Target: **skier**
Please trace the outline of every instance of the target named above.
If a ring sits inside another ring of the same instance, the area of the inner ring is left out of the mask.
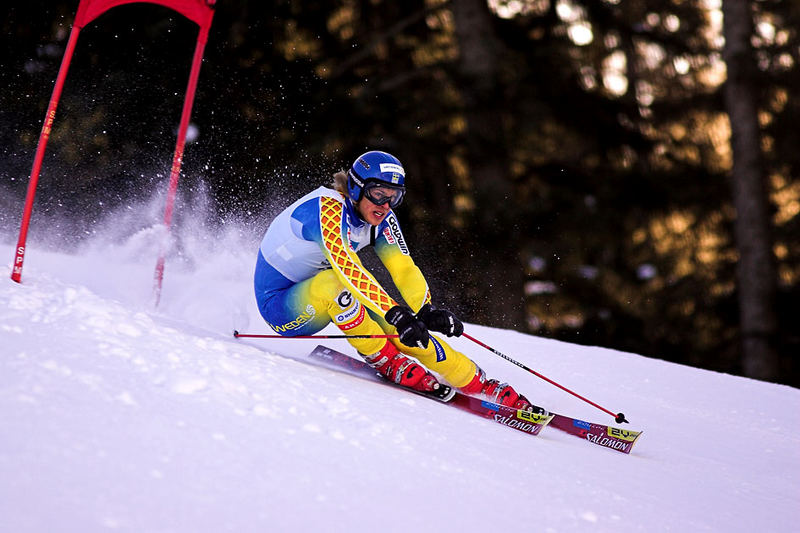
[[[509,385],[490,378],[470,359],[429,332],[433,331],[459,337],[463,332],[463,323],[450,311],[433,307],[426,279],[412,259],[393,209],[400,205],[405,195],[405,171],[399,160],[386,152],[370,151],[358,157],[347,172],[336,172],[332,189],[320,187],[294,202],[272,221],[261,242],[254,275],[255,293],[261,315],[274,331],[284,336],[311,335],[321,330],[331,321],[346,335],[398,334],[400,338],[349,338],[349,342],[370,365],[388,379],[400,385],[424,391],[437,390],[440,382],[427,369],[435,371],[450,384],[467,394],[482,396],[495,402],[520,409],[539,410]],[[407,305],[396,303],[362,264],[356,252],[372,245]]]

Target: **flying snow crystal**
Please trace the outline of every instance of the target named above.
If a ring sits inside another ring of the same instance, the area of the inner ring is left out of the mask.
[[[199,135],[199,129],[194,123],[190,123],[187,128],[186,133],[186,142],[191,143],[195,141]]]

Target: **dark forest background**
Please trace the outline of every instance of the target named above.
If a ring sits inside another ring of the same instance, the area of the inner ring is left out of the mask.
[[[221,0],[217,4],[192,116],[196,137],[187,145],[180,188],[206,187],[219,214],[263,216],[319,185],[366,149],[384,149],[398,156],[406,167],[409,193],[399,213],[417,261],[429,279],[436,303],[452,308],[466,320],[579,343],[616,348],[686,364],[800,386],[800,182],[797,169],[800,162],[800,2],[771,0],[411,0],[263,1]],[[175,13],[150,3],[117,7],[87,26],[81,33],[48,148],[35,214],[62,210],[87,224],[106,208],[165,187],[198,27]],[[11,1],[0,6],[0,168],[6,213],[20,206],[44,115],[79,0]]]

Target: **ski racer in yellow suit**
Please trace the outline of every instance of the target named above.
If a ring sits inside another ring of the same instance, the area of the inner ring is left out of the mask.
[[[486,378],[485,373],[470,359],[430,332],[434,331],[457,337],[463,333],[463,324],[450,311],[433,308],[426,280],[412,259],[393,209],[399,205],[405,193],[405,172],[398,158],[382,151],[370,151],[358,157],[347,173],[339,172],[334,177],[334,189],[321,187],[295,201],[272,221],[260,245],[254,279],[256,297],[261,315],[276,332],[284,336],[312,335],[332,322],[347,335],[399,334],[399,338],[349,338],[349,342],[365,360],[387,378],[401,385],[421,390],[433,390],[439,387],[438,379],[426,369],[431,369],[460,391],[521,409],[531,409],[531,403],[507,384]],[[356,252],[369,245],[373,246],[407,305],[396,303],[361,262]]]

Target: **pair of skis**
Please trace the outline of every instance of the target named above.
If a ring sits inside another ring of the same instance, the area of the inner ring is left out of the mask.
[[[622,429],[601,424],[591,423],[554,413],[544,414],[533,413],[498,404],[466,395],[444,384],[437,391],[423,392],[399,386],[383,378],[371,367],[364,362],[327,347],[319,345],[309,355],[309,362],[337,371],[360,377],[427,397],[433,400],[448,404],[525,433],[536,435],[545,427],[550,426],[597,445],[623,453],[629,454],[642,432]]]

